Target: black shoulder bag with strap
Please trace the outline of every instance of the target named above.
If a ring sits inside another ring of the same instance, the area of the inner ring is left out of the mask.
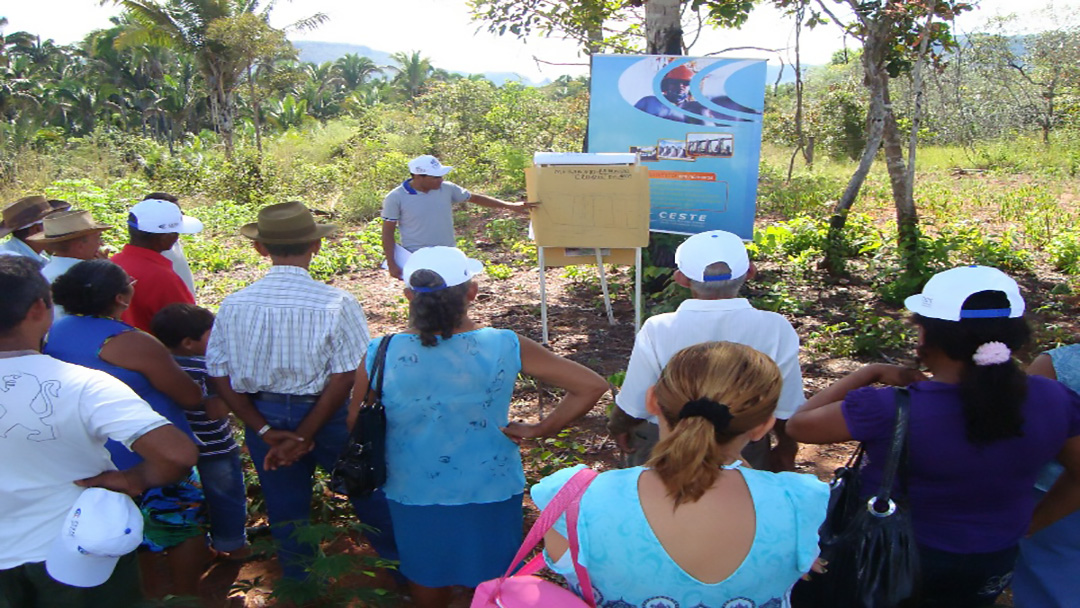
[[[917,604],[921,579],[918,552],[906,500],[907,442],[909,422],[910,394],[907,388],[897,388],[896,393],[897,416],[887,462],[884,466],[881,485],[876,494],[867,499],[862,497],[860,471],[866,448],[862,444],[846,465],[835,472],[826,519],[820,529],[821,558],[828,562],[826,573],[811,573],[810,581],[800,581],[793,590],[792,605],[796,608],[892,608]],[[904,496],[896,496],[893,489],[899,472]]]
[[[385,455],[386,447],[386,417],[382,399],[382,392],[387,350],[393,334],[382,339],[376,352],[364,399],[351,432],[348,444],[336,463],[332,476],[332,485],[337,488],[343,488],[350,497],[367,497],[385,484],[387,476]]]

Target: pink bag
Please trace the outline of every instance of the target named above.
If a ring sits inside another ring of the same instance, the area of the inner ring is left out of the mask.
[[[587,571],[578,562],[579,549],[577,531],[577,524],[581,497],[598,473],[590,468],[584,468],[576,473],[560,490],[542,512],[530,530],[509,568],[501,578],[484,582],[477,587],[470,608],[532,608],[536,607],[553,608],[595,608],[596,604]],[[567,518],[570,552],[584,600],[568,590],[533,575],[545,566],[543,554],[538,554],[515,574],[511,575],[515,568],[543,538],[565,511]]]

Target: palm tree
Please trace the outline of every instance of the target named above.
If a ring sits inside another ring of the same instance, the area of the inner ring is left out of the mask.
[[[130,128],[137,124],[145,135],[148,119],[155,119],[154,126],[155,135],[160,136],[168,135],[158,105],[164,93],[163,77],[181,70],[180,59],[184,55],[163,47],[146,44],[117,48],[116,40],[132,26],[131,18],[126,15],[112,18],[113,27],[94,31],[87,35],[80,45],[81,52],[86,58],[87,65],[79,77],[91,83],[112,86],[116,91],[112,100],[125,109],[126,121],[120,126]]]
[[[19,63],[29,64],[25,58],[17,58],[12,63],[0,66],[0,123],[19,118],[28,119],[37,113],[29,111],[40,109],[44,95],[41,80],[28,77],[27,68]]]
[[[392,84],[384,79],[376,79],[366,83],[351,94],[341,103],[343,111],[354,115],[362,112],[364,108],[376,106],[389,100],[392,96]]]
[[[35,44],[36,36],[24,31],[15,32],[6,36],[0,31],[0,65],[8,65],[10,61],[9,55],[14,51],[31,47]],[[0,17],[0,30],[9,23],[6,17]]]
[[[336,60],[333,65],[335,72],[342,80],[345,88],[348,92],[353,92],[376,74],[380,74],[381,70],[371,58],[352,53],[348,53]]]
[[[118,93],[116,89],[108,85],[98,87],[90,85],[83,79],[66,78],[52,83],[47,86],[53,104],[59,109],[63,126],[74,134],[85,135],[93,131],[100,113],[106,111],[118,113],[124,111],[118,105],[108,99],[110,95]]]
[[[265,108],[268,123],[283,131],[292,128],[302,127],[305,122],[312,120],[308,115],[308,104],[306,99],[298,99],[290,94]]]
[[[422,91],[435,70],[432,65],[430,59],[422,57],[420,51],[413,51],[412,53],[396,52],[389,57],[399,65],[388,67],[396,73],[393,82],[406,99],[412,99],[418,96]]]
[[[227,156],[231,157],[233,146],[233,134],[236,109],[236,91],[243,75],[254,58],[238,47],[243,46],[244,40],[227,41],[213,36],[211,30],[216,26],[228,26],[228,21],[255,14],[265,22],[276,3],[271,0],[260,10],[260,0],[112,0],[125,8],[135,24],[116,40],[118,47],[148,43],[169,46],[192,53],[203,76],[208,94],[213,122],[225,142]],[[328,18],[320,13],[289,26],[295,29],[306,29],[316,27]]]

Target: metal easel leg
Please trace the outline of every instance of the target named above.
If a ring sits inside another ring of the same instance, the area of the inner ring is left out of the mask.
[[[638,247],[635,254],[635,285],[634,296],[635,318],[635,335],[640,331],[641,325],[641,318],[642,314],[641,305],[642,275],[642,249]]]
[[[549,343],[546,292],[545,275],[545,265],[544,248],[538,246],[539,280],[541,305],[542,343],[546,347]]]
[[[606,311],[610,325],[616,325],[609,293],[603,261],[602,252],[601,248],[595,248],[596,261],[602,289]]]

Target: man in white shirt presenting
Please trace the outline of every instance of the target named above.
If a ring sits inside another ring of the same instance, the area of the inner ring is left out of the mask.
[[[396,255],[395,232],[400,230],[400,247],[410,253],[424,247],[439,246],[456,247],[452,209],[454,204],[471,202],[485,207],[507,209],[526,214],[537,203],[509,202],[481,194],[473,193],[449,181],[444,181],[444,176],[454,168],[445,166],[434,156],[424,155],[413,159],[408,164],[411,177],[389,193],[384,200],[382,211],[383,224],[382,241],[387,267],[391,276],[400,279],[404,262]]]
[[[85,487],[101,487],[136,497],[150,487],[165,485],[183,478],[198,459],[194,444],[120,381],[106,373],[59,361],[40,353],[41,343],[53,320],[49,286],[34,260],[20,256],[0,256],[0,359],[0,475],[0,608],[133,606],[140,601],[138,571],[134,552],[120,559],[111,577],[99,586],[83,588],[62,584],[49,577],[44,564],[69,512]],[[122,472],[116,470],[104,446],[107,439],[117,440],[143,457],[142,464]]]
[[[632,465],[644,464],[657,438],[655,419],[645,410],[645,392],[657,382],[664,366],[675,353],[688,346],[706,341],[727,341],[747,345],[769,356],[780,368],[784,384],[775,414],[778,445],[771,449],[769,436],[750,444],[743,452],[743,459],[754,468],[777,471],[793,471],[797,445],[784,432],[784,423],[805,400],[798,356],[799,339],[792,325],[780,314],[754,309],[747,299],[737,297],[743,285],[755,272],[740,237],[726,231],[709,231],[689,237],[676,251],[676,283],[691,290],[691,299],[684,301],[676,312],[657,315],[648,319],[636,337],[623,386],[616,398],[617,408],[613,408],[609,428]]]

